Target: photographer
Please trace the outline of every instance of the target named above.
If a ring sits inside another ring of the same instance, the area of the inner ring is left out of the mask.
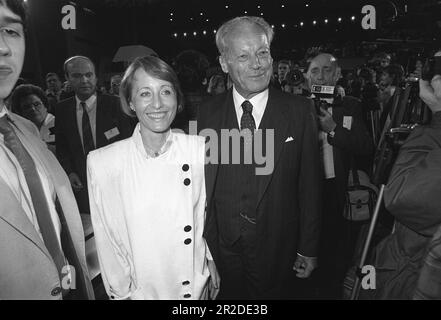
[[[432,111],[432,119],[431,124],[415,128],[402,146],[389,178],[384,194],[385,206],[396,219],[394,232],[377,245],[374,261],[376,270],[377,288],[373,293],[375,299],[412,299],[415,295],[420,298],[433,295],[433,290],[439,282],[439,278],[433,278],[438,274],[428,273],[430,270],[439,272],[439,261],[438,268],[429,262],[439,248],[435,244],[440,241],[435,238],[433,244],[428,247],[431,239],[441,223],[441,80],[441,75],[437,74],[429,81],[420,80],[420,97]],[[421,270],[428,248],[431,250],[425,265]],[[441,298],[439,290],[437,298]],[[414,292],[418,283],[418,290]]]
[[[321,238],[319,279],[323,292],[323,298],[340,298],[342,281],[349,262],[352,249],[346,236],[348,228],[348,224],[343,217],[343,211],[350,167],[355,155],[370,155],[372,151],[372,143],[362,119],[362,108],[359,100],[353,97],[346,96],[340,91],[336,90],[336,96],[327,100],[327,104],[322,101],[317,101],[318,95],[312,96],[316,101],[320,130],[319,134],[323,176],[323,230]],[[336,58],[330,54],[321,53],[311,59],[307,74],[307,80],[311,90],[314,85],[335,87],[340,75],[340,70]]]

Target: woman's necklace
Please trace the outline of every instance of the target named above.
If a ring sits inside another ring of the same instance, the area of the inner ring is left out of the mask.
[[[144,147],[148,156],[155,158],[164,153],[168,150],[170,146],[172,141],[168,139],[168,136],[164,144],[157,150],[151,148],[144,143]]]

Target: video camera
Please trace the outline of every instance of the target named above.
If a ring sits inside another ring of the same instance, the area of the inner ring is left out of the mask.
[[[312,85],[311,89],[311,93],[315,97],[313,99],[317,114],[321,114],[320,107],[326,110],[330,107],[338,105],[342,98],[338,93],[337,87],[333,86],[317,85]]]

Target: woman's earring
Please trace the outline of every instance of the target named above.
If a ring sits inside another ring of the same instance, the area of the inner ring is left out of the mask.
[[[131,101],[129,105],[129,106],[132,111],[135,112],[134,106],[133,105]]]

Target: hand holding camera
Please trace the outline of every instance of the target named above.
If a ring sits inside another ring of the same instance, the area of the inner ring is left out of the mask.
[[[431,64],[433,65],[429,68],[433,71],[429,74],[423,71],[423,77],[419,80],[420,93],[420,97],[426,104],[431,110],[433,114],[434,113],[441,111],[441,51],[434,55],[436,56],[432,60]]]
[[[326,110],[322,107],[320,107],[320,114],[318,114],[319,123],[320,127],[321,130],[327,133],[329,133],[335,130],[336,126],[337,126],[331,114]]]

